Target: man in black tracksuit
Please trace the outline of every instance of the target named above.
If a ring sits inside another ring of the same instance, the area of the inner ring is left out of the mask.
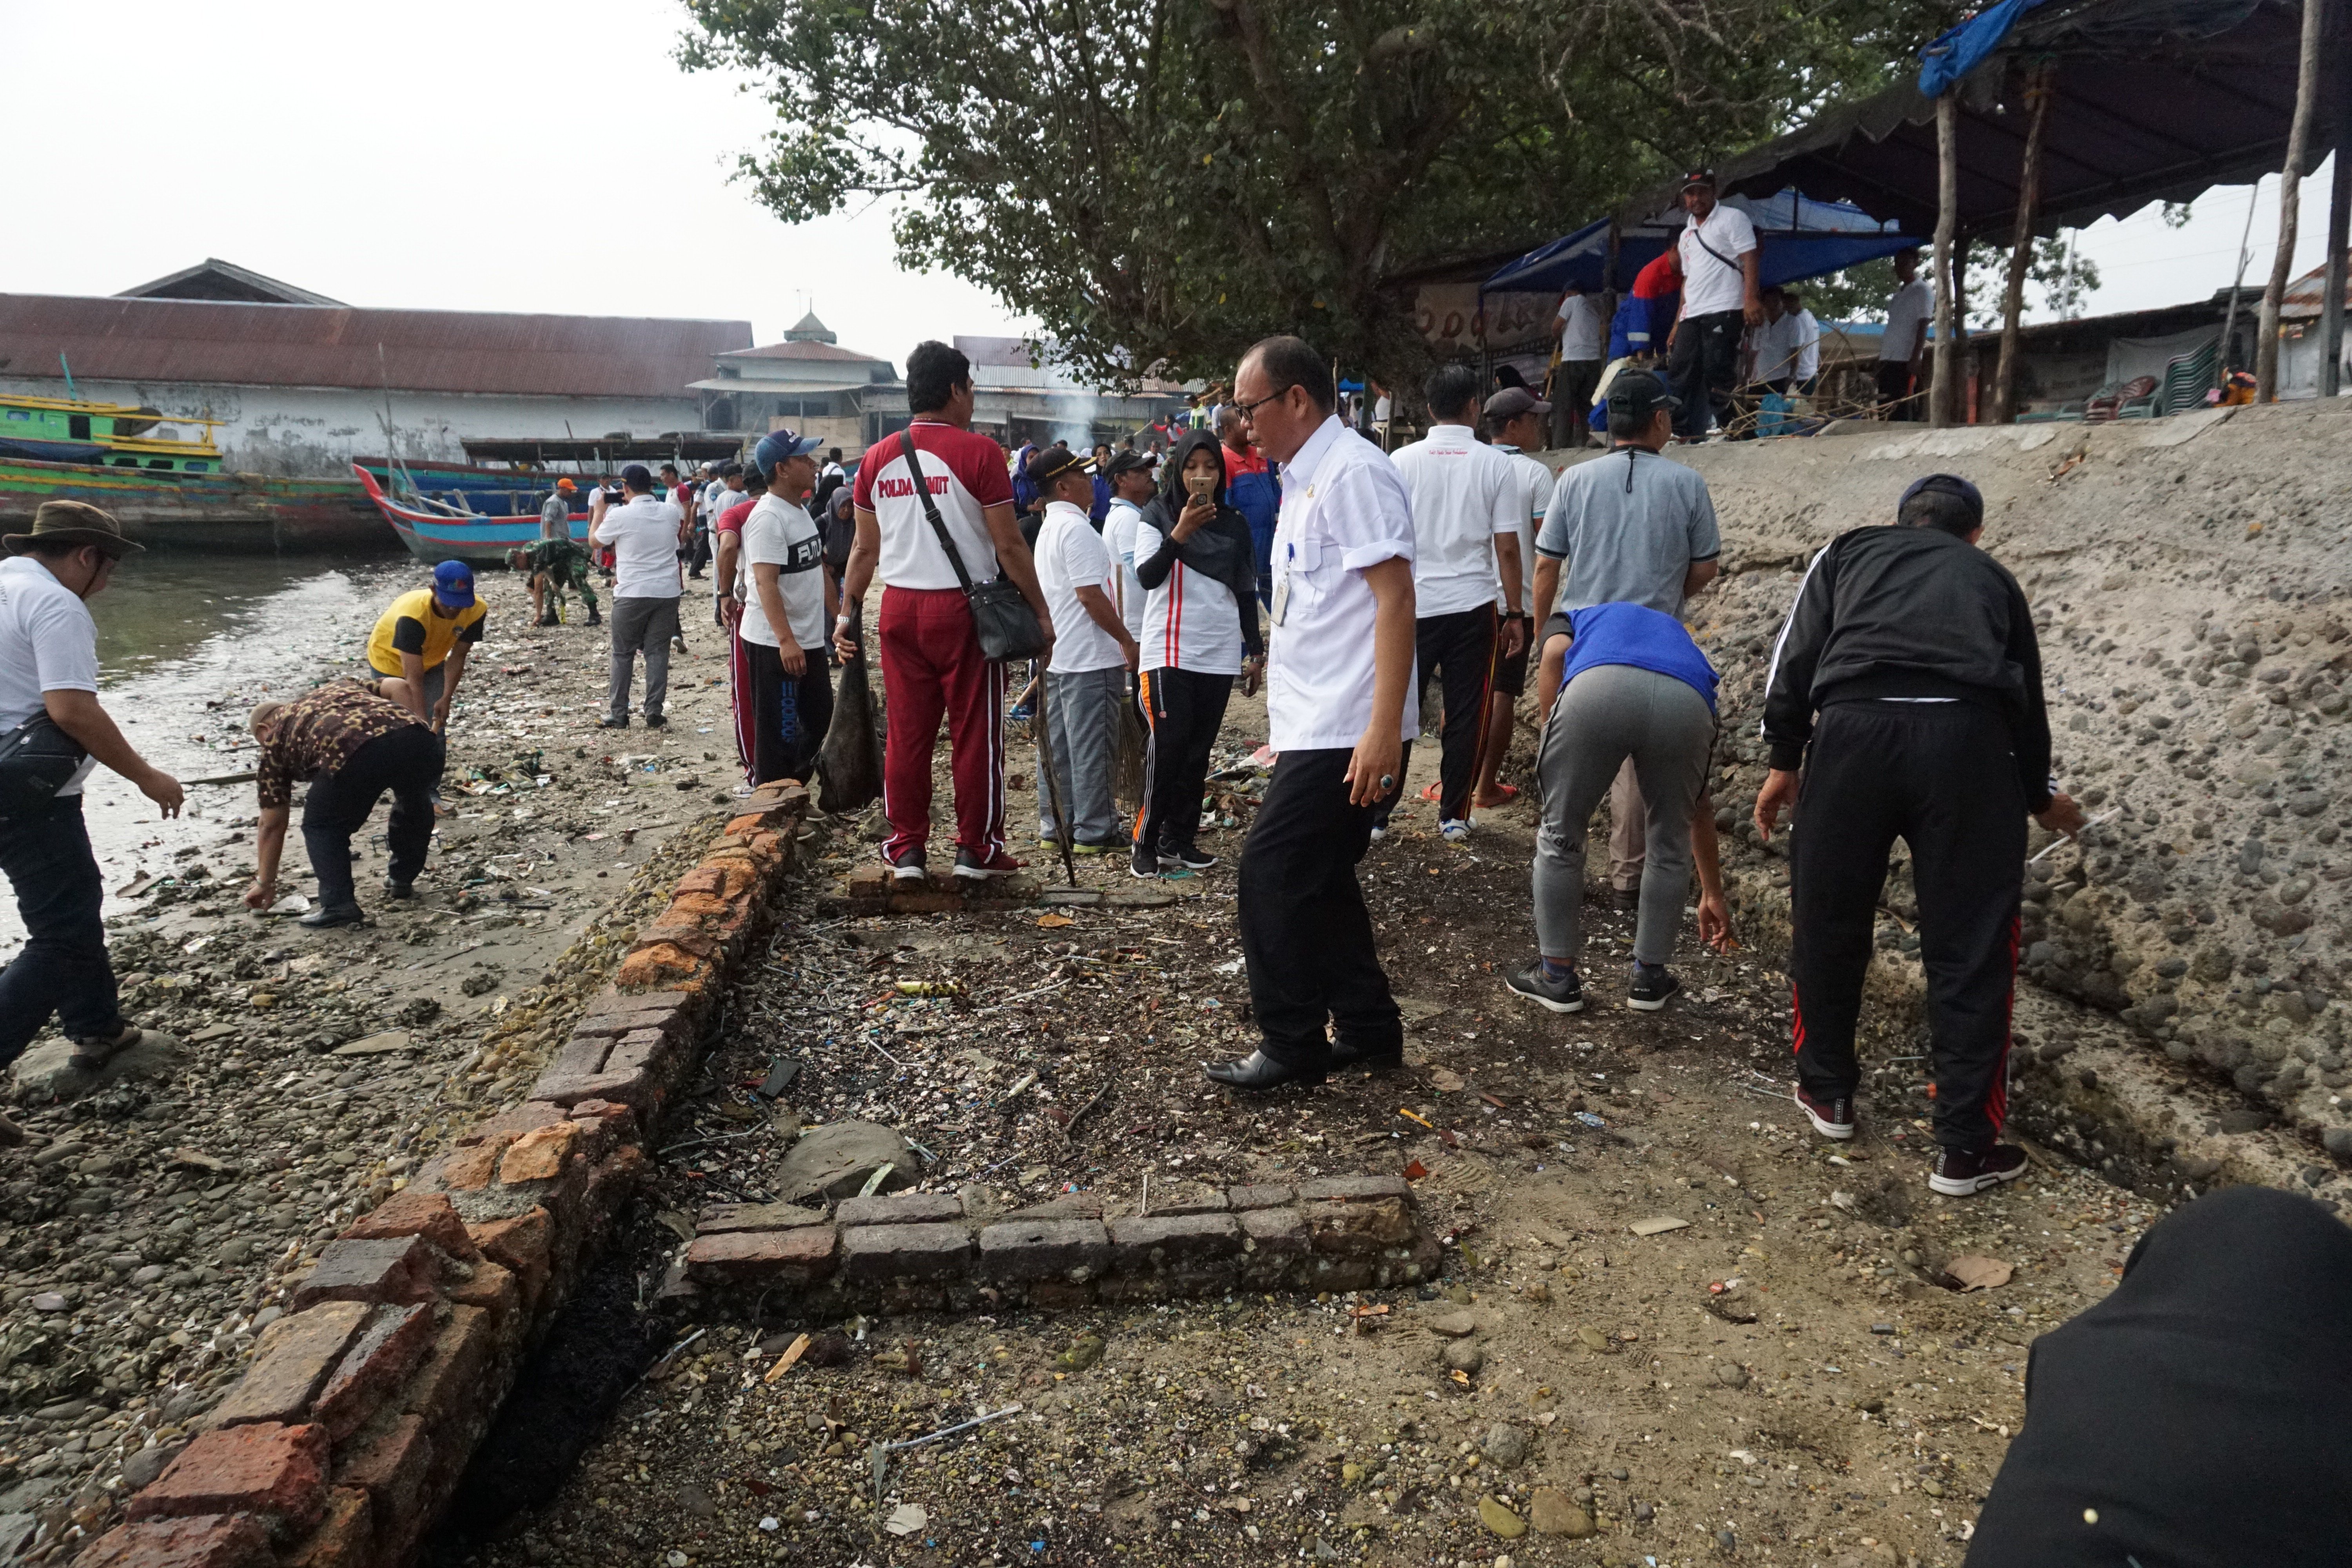
[[[2072,799],[2055,791],[2036,638],[2025,597],[2010,573],[1974,546],[1982,530],[1982,498],[1969,480],[1939,473],[1914,482],[1899,503],[1895,526],[1861,528],[1836,538],[1811,564],[1775,651],[1762,721],[1772,772],[1754,807],[1757,827],[1767,839],[1782,810],[1793,805],[1801,826],[1791,854],[1794,1011],[1800,1103],[1822,1136],[1850,1139],[1859,1076],[1853,1043],[1876,909],[1894,838],[1903,837],[1912,854],[1936,1077],[1934,1191],[1963,1196],[2022,1174],[2022,1151],[1998,1142],[2006,1110],[2006,1066],[2028,812],[2051,831],[2074,832],[2083,820]]]

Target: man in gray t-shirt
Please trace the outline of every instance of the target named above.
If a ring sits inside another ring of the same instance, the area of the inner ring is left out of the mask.
[[[1625,370],[1612,381],[1606,396],[1611,452],[1560,470],[1536,540],[1535,624],[1540,628],[1555,608],[1575,609],[1605,603],[1633,603],[1679,617],[1685,603],[1718,575],[1720,542],[1714,508],[1704,479],[1694,469],[1658,455],[1672,435],[1674,416],[1680,404],[1659,377],[1645,370]],[[1635,906],[1643,862],[1646,815],[1630,760],[1612,788],[1611,879],[1620,908]]]

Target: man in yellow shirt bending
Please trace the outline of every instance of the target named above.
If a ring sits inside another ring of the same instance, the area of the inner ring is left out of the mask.
[[[453,559],[435,567],[433,586],[407,592],[395,599],[378,621],[369,639],[366,662],[378,677],[398,677],[404,683],[404,703],[436,732],[444,732],[471,647],[482,640],[487,608],[477,600],[471,567]]]

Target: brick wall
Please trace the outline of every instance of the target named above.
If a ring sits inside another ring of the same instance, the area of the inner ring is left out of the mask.
[[[625,956],[613,985],[594,998],[525,1100],[472,1127],[404,1188],[352,1225],[293,1286],[289,1312],[262,1335],[251,1366],[206,1416],[205,1427],[158,1479],[127,1501],[124,1523],[87,1546],[75,1562],[89,1568],[403,1568],[450,1494],[532,1343],[560,1309],[646,1163],[645,1142],[693,1068],[708,1017],[780,890],[808,799],[799,787],[772,785],[750,798]]]

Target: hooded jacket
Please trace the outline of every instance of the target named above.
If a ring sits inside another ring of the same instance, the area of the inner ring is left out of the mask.
[[[1159,588],[1178,565],[1216,581],[1232,594],[1238,608],[1245,657],[1259,658],[1265,652],[1257,616],[1255,556],[1248,520],[1227,501],[1223,449],[1213,432],[1195,430],[1181,436],[1161,468],[1161,489],[1143,509],[1143,520],[1159,532],[1162,543],[1154,556],[1136,561],[1137,578],[1148,591]],[[1174,539],[1175,525],[1190,498],[1182,480],[1182,470],[1192,453],[1203,447],[1219,455],[1218,475],[1211,498],[1217,510],[1210,521],[1181,543]]]

